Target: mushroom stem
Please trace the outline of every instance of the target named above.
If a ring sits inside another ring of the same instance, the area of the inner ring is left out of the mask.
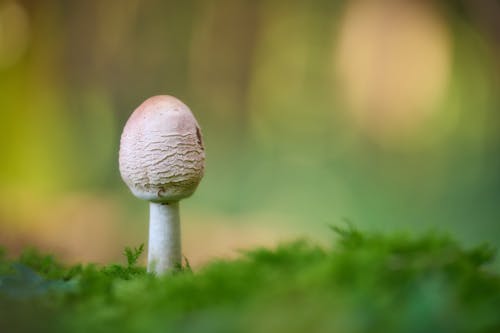
[[[180,224],[179,211],[179,201],[174,202],[160,203],[150,202],[150,216],[149,237],[148,260],[148,272],[153,272],[159,275],[181,268],[181,252]]]

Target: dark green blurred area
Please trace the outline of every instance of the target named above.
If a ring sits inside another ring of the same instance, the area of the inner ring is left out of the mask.
[[[432,332],[498,332],[500,325],[498,310],[500,303],[500,276],[487,268],[493,257],[492,249],[484,245],[466,249],[445,235],[430,234],[416,238],[399,234],[390,236],[360,232],[351,228],[336,228],[338,236],[336,246],[326,249],[304,241],[281,245],[275,249],[259,248],[246,253],[237,260],[212,262],[196,273],[186,270],[160,277],[147,274],[144,268],[136,265],[136,255],[140,252],[128,250],[127,265],[87,266],[65,267],[52,257],[31,250],[12,262],[0,256],[0,327],[10,332],[147,332],[153,331],[184,332]]]
[[[320,239],[327,225],[347,218],[368,229],[448,230],[467,243],[486,240],[500,246],[500,72],[500,6],[498,1],[211,1],[23,1],[0,1],[0,227],[3,241],[13,248],[18,240],[8,236],[22,224],[24,230],[57,228],[58,223],[47,223],[51,216],[70,225],[75,214],[83,221],[101,218],[92,231],[95,235],[107,220],[116,221],[108,235],[119,237],[122,227],[146,231],[147,205],[132,197],[119,178],[117,154],[121,130],[130,113],[146,98],[158,94],[173,94],[189,105],[201,124],[207,148],[207,173],[195,196],[182,204],[187,214],[236,223],[258,223],[261,216],[268,217],[266,221],[281,221],[280,228],[299,228]],[[82,205],[82,209],[65,211],[68,196]],[[37,239],[42,233],[37,231],[23,239]]]

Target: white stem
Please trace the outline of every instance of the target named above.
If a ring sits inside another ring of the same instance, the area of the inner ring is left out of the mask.
[[[172,271],[180,267],[182,262],[181,255],[180,221],[179,216],[179,202],[159,203],[150,202],[150,209],[149,243],[148,256],[148,272],[154,272],[159,275]]]

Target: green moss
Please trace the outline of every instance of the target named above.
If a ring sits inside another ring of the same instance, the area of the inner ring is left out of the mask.
[[[352,228],[334,228],[338,238],[330,250],[304,241],[289,243],[272,250],[261,248],[250,251],[237,260],[212,262],[197,272],[186,269],[172,275],[157,278],[135,264],[144,247],[125,250],[127,264],[102,267],[94,265],[65,267],[50,257],[31,252],[12,262],[0,256],[3,267],[15,267],[0,277],[0,327],[9,327],[10,331],[101,332],[328,332],[500,332],[500,276],[486,267],[493,259],[494,251],[485,245],[466,250],[449,237],[431,234],[416,238],[400,235],[390,236],[362,233]],[[29,294],[12,292],[21,285],[30,286],[23,274],[38,276],[38,285],[43,285],[42,291]],[[42,327],[35,320],[43,316]],[[19,273],[15,266],[29,272]]]

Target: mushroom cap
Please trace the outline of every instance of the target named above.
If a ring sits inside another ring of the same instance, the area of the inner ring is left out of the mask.
[[[177,201],[193,194],[204,174],[205,156],[201,132],[198,123],[189,108],[175,97],[164,95],[152,97],[143,102],[132,114],[125,125],[121,138],[119,156],[119,166],[121,177],[136,197],[146,200],[163,203]]]

